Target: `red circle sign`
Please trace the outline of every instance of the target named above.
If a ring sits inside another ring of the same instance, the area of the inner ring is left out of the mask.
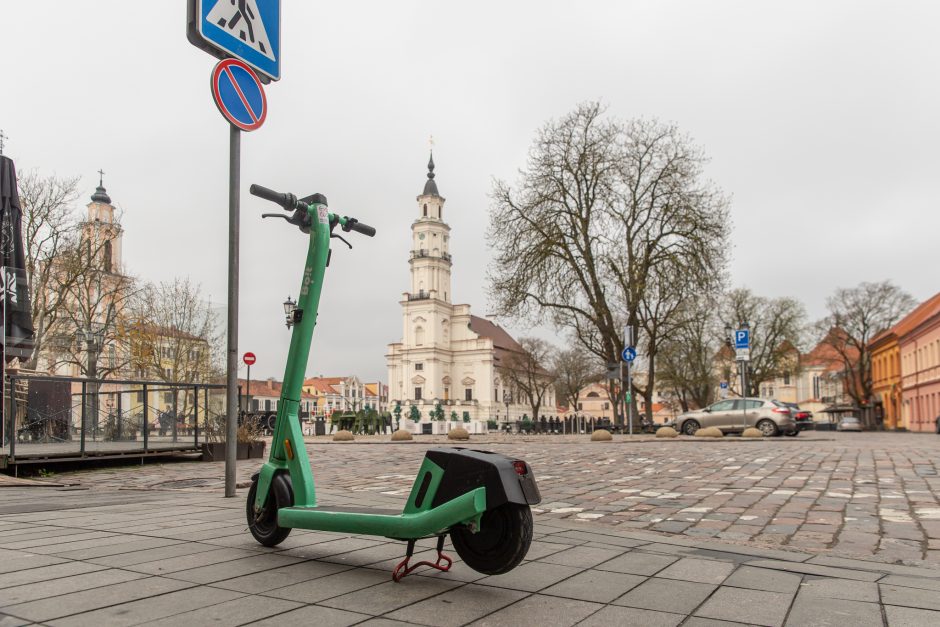
[[[225,59],[217,64],[211,75],[211,90],[216,105],[225,118],[232,124],[241,130],[250,131],[257,129],[263,124],[266,116],[266,97],[260,81],[257,76],[248,65],[236,59]]]
[[[249,366],[254,364],[256,361],[256,357],[254,353],[250,352],[246,352],[243,357],[244,363]]]

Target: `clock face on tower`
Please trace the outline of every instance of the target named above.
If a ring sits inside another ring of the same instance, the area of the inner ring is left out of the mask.
[[[424,233],[420,233],[419,235],[419,239],[423,240],[425,239],[425,235]]]

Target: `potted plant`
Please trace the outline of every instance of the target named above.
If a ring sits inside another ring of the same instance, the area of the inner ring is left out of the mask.
[[[259,458],[263,457],[265,448],[265,442],[261,440],[262,430],[257,421],[247,420],[237,428],[237,434],[236,459],[246,459]]]

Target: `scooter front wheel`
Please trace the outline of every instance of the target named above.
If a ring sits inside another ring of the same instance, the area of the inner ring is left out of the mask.
[[[247,497],[246,512],[249,529],[256,540],[261,544],[268,547],[273,547],[281,542],[289,535],[291,528],[280,527],[277,523],[277,511],[283,507],[289,507],[293,505],[293,496],[292,487],[289,476],[284,473],[278,473],[273,479],[270,486],[265,504],[260,512],[255,512],[254,507],[258,484],[257,477],[253,481]]]
[[[454,527],[450,533],[452,543],[457,553],[467,565],[478,572],[489,575],[503,574],[515,568],[527,554],[533,536],[533,522],[529,506],[512,503],[506,503],[483,514],[479,532],[473,533],[466,527]]]

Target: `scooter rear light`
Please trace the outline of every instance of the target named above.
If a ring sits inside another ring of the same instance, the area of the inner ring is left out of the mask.
[[[513,467],[516,473],[521,476],[528,474],[528,468],[526,462],[519,460],[517,460],[512,462]]]

